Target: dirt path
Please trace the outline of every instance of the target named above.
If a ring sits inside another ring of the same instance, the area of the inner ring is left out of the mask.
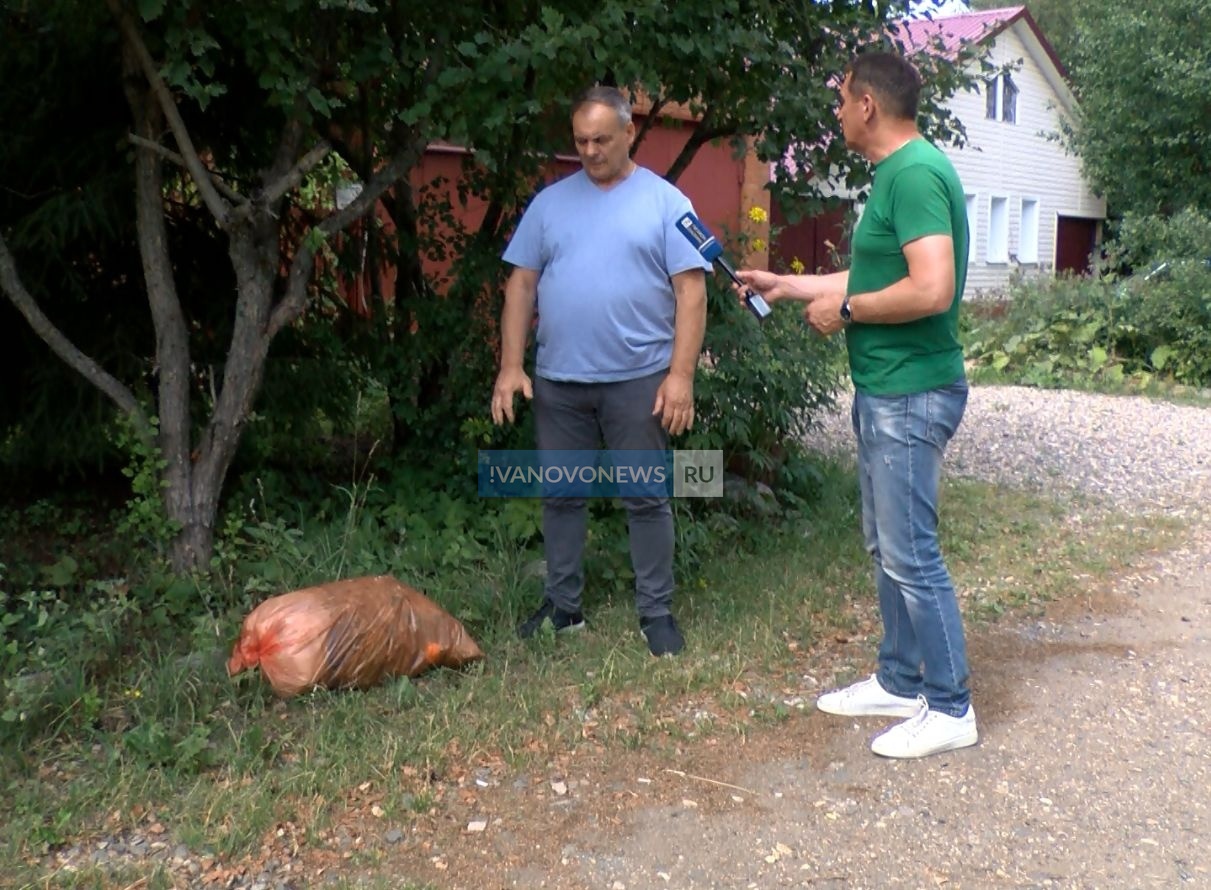
[[[726,737],[689,747],[674,759],[637,752],[605,763],[570,762],[553,788],[550,774],[523,778],[487,791],[463,812],[451,806],[424,844],[401,843],[377,872],[447,888],[564,888],[967,887],[1211,887],[1211,554],[1211,532],[1201,531],[1186,549],[1157,559],[1096,597],[1058,603],[1039,621],[994,626],[971,635],[975,701],[982,737],[978,747],[914,762],[885,761],[868,752],[868,741],[884,724],[878,720],[829,717],[811,708],[735,747]],[[856,670],[869,670],[869,641],[860,641],[848,653]],[[482,831],[466,831],[476,819],[487,823]]]

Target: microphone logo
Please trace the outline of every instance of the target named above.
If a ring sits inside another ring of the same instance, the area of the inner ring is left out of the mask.
[[[722,254],[722,247],[701,221],[696,218],[692,213],[686,213],[678,220],[678,225],[683,234],[703,257],[709,261],[713,261]]]

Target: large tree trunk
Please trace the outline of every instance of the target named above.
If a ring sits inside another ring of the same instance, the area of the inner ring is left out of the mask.
[[[174,546],[174,567],[203,568],[209,560],[222,488],[263,380],[270,339],[267,330],[277,274],[279,229],[267,211],[237,228],[230,233],[229,253],[236,276],[238,294],[232,339],[228,353],[220,391],[210,420],[199,442],[190,493],[190,513]]]
[[[139,62],[129,48],[124,52],[125,84],[139,142],[135,150],[136,222],[146,288],[156,337],[155,353],[158,376],[157,402],[159,423],[158,443],[164,466],[162,496],[166,517],[180,530],[173,546],[173,568],[180,573],[199,566],[198,561],[183,554],[180,542],[194,523],[193,470],[191,459],[190,362],[188,331],[175,283],[164,214],[163,157],[154,148],[163,129],[164,114],[152,90],[138,79]],[[209,559],[209,546],[204,551]]]

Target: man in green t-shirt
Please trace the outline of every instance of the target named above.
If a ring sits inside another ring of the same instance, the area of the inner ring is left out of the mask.
[[[958,313],[966,276],[969,237],[963,188],[949,159],[919,135],[916,124],[920,77],[909,61],[891,53],[871,52],[857,56],[846,69],[836,113],[848,147],[874,163],[873,185],[852,240],[850,270],[826,275],[781,275],[744,269],[739,276],[769,302],[790,299],[805,303],[804,318],[822,336],[844,330],[855,394],[851,417],[856,438],[865,545],[872,556],[883,627],[877,672],[865,680],[817,699],[819,711],[848,716],[908,717],[873,739],[872,751],[886,757],[913,758],[972,745],[978,741],[961,613],[938,543],[937,508],[943,450],[962,420],[968,393],[958,332]]]

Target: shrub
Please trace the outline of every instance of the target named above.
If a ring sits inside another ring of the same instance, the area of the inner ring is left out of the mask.
[[[1014,282],[1010,285],[1008,308],[1002,316],[988,318],[976,324],[969,335],[966,352],[978,367],[1020,383],[1039,386],[1055,386],[1074,378],[1092,378],[1103,375],[1121,376],[1121,367],[1111,360],[1109,326],[1113,325],[1111,314],[1112,295],[1106,282],[1063,277]]]
[[[1121,322],[1115,346],[1119,354],[1134,367],[1145,368],[1165,375],[1182,384],[1199,387],[1211,386],[1211,268],[1202,260],[1176,259],[1170,261],[1148,281],[1137,275],[1116,293]]]
[[[1159,378],[1199,388],[1211,385],[1211,222],[1211,217],[1190,210],[1166,220],[1158,217],[1127,217],[1116,240],[1108,245],[1100,277],[1040,279],[1012,282],[1006,311],[1000,316],[987,316],[971,328],[966,353],[985,374],[1029,385],[1052,386],[1079,383],[1147,383]],[[1114,269],[1138,270],[1120,279]]]
[[[1211,213],[1189,208],[1170,217],[1131,215],[1124,217],[1117,236],[1107,249],[1107,259],[1112,268],[1119,262],[1137,270],[1146,270],[1161,262],[1177,260],[1205,260],[1211,256]]]
[[[679,447],[723,450],[728,469],[749,479],[772,483],[817,413],[833,407],[844,367],[841,337],[822,338],[811,332],[794,306],[778,306],[770,317],[760,324],[741,306],[725,275],[708,276],[708,323],[704,348],[705,355],[696,381],[696,425]]]

